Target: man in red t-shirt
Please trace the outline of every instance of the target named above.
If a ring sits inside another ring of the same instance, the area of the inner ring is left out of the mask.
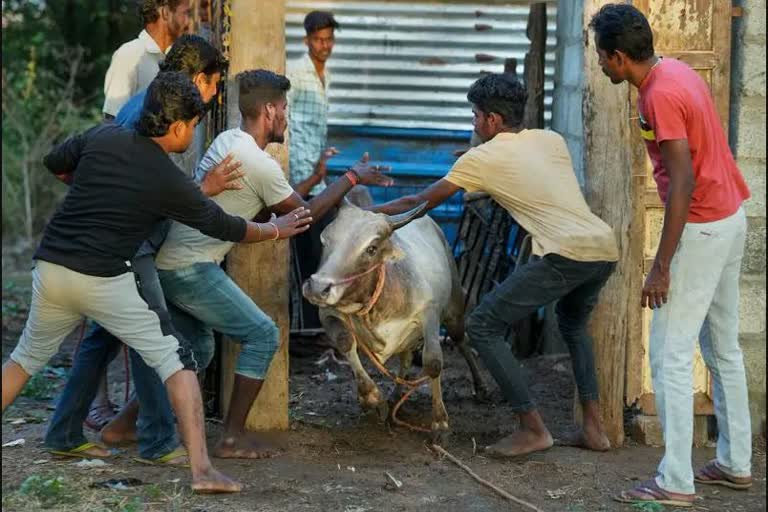
[[[652,31],[642,12],[627,4],[607,4],[592,18],[590,26],[594,31],[600,66],[615,85],[627,81],[639,89],[638,109],[641,133],[654,167],[654,177],[665,208],[664,224],[654,263],[646,279],[641,298],[642,305],[654,309],[649,351],[657,410],[663,427],[666,449],[656,477],[616,497],[621,502],[651,502],[690,507],[695,498],[694,483],[724,485],[737,489],[751,486],[751,432],[743,356],[738,341],[739,275],[746,233],[746,218],[742,204],[750,194],[731,152],[707,84],[682,61],[654,56]],[[698,337],[704,359],[713,379],[713,396],[719,431],[717,457],[694,476],[691,464],[693,425],[693,367],[695,342]]]

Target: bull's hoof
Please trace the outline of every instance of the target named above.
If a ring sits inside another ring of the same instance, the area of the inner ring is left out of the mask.
[[[431,426],[431,438],[432,444],[443,445],[448,439],[450,432],[449,427],[447,421],[440,421],[436,422],[433,422]]]

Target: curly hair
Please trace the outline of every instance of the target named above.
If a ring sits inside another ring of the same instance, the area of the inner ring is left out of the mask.
[[[305,16],[304,23],[305,32],[308,36],[320,30],[327,28],[332,28],[335,30],[340,27],[339,23],[335,20],[334,16],[331,12],[321,11],[312,11]]]
[[[183,0],[138,0],[138,10],[144,26],[154,22],[159,18],[159,9],[164,6],[169,7],[173,12]]]
[[[188,122],[197,117],[203,115],[205,108],[198,89],[186,74],[178,72],[160,72],[148,87],[141,114],[136,129],[139,134],[146,137],[161,137],[167,134],[171,125],[178,121]]]
[[[517,127],[522,125],[528,95],[526,89],[517,79],[507,75],[491,73],[480,78],[471,86],[467,95],[468,100],[485,114],[496,113],[501,116],[505,125],[509,127]]]
[[[653,34],[647,19],[637,8],[627,4],[605,4],[592,18],[588,26],[594,30],[598,47],[610,55],[619,50],[637,63],[648,59],[654,55]]]
[[[227,63],[220,51],[202,37],[191,34],[184,34],[174,43],[164,60],[159,66],[161,71],[171,71],[182,72],[193,78],[200,73],[210,76],[216,73],[223,73],[227,67]]]
[[[261,108],[264,104],[275,101],[284,96],[291,87],[290,81],[285,76],[263,69],[250,70],[239,73],[236,77],[239,87],[239,108],[242,116],[253,119],[258,118]]]

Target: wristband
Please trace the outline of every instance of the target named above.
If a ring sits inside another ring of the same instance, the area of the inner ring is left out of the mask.
[[[359,175],[354,170],[350,170],[345,173],[345,177],[350,181],[353,187],[357,185],[359,181]]]
[[[279,239],[279,230],[277,226],[277,225],[272,222],[267,223],[270,224],[275,230],[275,237],[272,239],[270,240],[275,240]]]

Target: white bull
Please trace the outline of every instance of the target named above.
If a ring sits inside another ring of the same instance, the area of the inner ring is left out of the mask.
[[[484,393],[476,359],[464,341],[464,316],[463,299],[455,263],[446,240],[439,226],[429,217],[417,218],[424,212],[426,205],[397,216],[372,213],[345,202],[334,221],[322,232],[323,253],[319,269],[304,283],[303,294],[311,302],[320,306],[320,319],[328,335],[338,350],[345,355],[351,366],[357,382],[359,402],[364,409],[376,410],[382,420],[388,416],[389,407],[379,388],[363,368],[357,350],[357,343],[365,345],[383,364],[392,356],[400,355],[399,377],[405,379],[413,358],[413,352],[423,346],[422,368],[431,381],[432,403],[431,432],[436,439],[448,431],[448,416],[443,402],[440,377],[443,363],[439,332],[442,324],[469,364],[476,392]]]

